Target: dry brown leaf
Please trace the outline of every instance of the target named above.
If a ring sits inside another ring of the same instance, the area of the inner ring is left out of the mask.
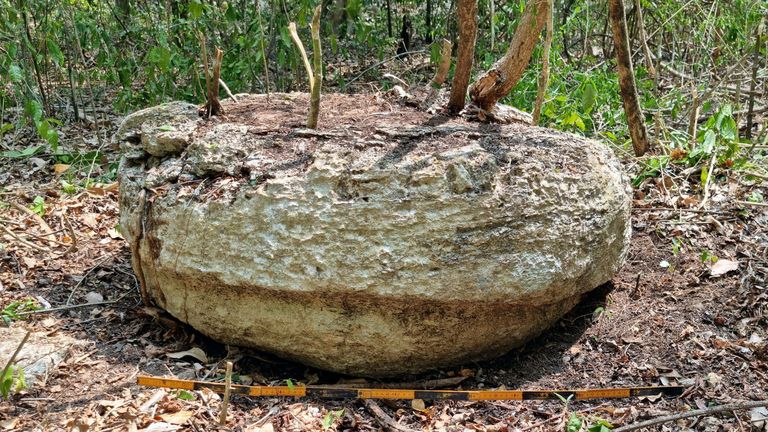
[[[186,423],[194,414],[194,412],[187,410],[181,410],[173,413],[169,413],[158,415],[161,419],[168,423],[179,425]]]
[[[4,430],[14,430],[19,420],[18,416],[17,418],[13,418],[6,420],[0,421],[0,427]]]
[[[266,424],[262,425],[258,425],[254,424],[246,427],[244,430],[246,432],[274,432],[274,427],[271,422],[267,422]]]
[[[53,166],[55,174],[61,174],[65,172],[69,169],[70,165],[66,164],[56,164]]]
[[[207,356],[203,350],[197,347],[195,347],[188,350],[165,354],[170,358],[177,359],[181,359],[188,356],[196,359],[203,363],[208,363],[208,359]]]
[[[426,411],[426,408],[424,400],[420,399],[414,399],[412,400],[411,401],[411,407],[415,410],[423,412]]]
[[[710,275],[713,277],[718,277],[723,275],[729,272],[737,270],[739,266],[737,261],[733,261],[724,259],[720,259],[713,263],[710,269]]]

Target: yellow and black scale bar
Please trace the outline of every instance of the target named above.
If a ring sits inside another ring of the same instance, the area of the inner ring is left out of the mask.
[[[311,397],[335,399],[395,399],[452,400],[474,401],[485,400],[556,400],[562,398],[575,400],[610,399],[660,395],[669,396],[681,396],[685,387],[679,386],[639,387],[561,390],[432,390],[353,388],[318,386],[249,386],[232,384],[230,388],[230,394],[258,397],[274,397],[278,396],[295,397]],[[217,383],[143,376],[138,376],[137,383],[142,386],[192,390],[207,388],[217,393],[224,393],[225,387],[224,383]]]

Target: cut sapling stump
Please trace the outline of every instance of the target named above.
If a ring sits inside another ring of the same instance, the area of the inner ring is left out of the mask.
[[[288,27],[292,40],[297,47],[301,55],[304,66],[307,73],[310,90],[310,108],[307,123],[307,127],[313,129],[317,128],[319,113],[320,97],[322,82],[322,57],[320,35],[320,18],[321,6],[319,5],[315,9],[311,26],[311,30],[313,49],[313,65],[310,64],[306,51],[298,35],[295,23],[291,22]]]
[[[204,70],[206,86],[206,102],[204,106],[200,111],[200,116],[207,118],[223,114],[223,110],[219,98],[219,85],[221,80],[220,76],[223,53],[222,49],[216,48],[215,57],[210,68],[208,58],[205,40],[202,34],[199,34]]]

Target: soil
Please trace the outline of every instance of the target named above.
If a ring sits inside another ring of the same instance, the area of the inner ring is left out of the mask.
[[[226,426],[218,426],[220,398],[208,391],[185,392],[138,387],[135,383],[138,374],[215,381],[223,380],[225,360],[233,361],[237,382],[276,385],[359,383],[355,377],[340,376],[287,362],[264,353],[224,346],[210,340],[154,308],[142,305],[136,280],[130,266],[130,251],[116,229],[118,213],[116,184],[110,183],[119,153],[107,143],[120,118],[111,115],[99,122],[67,124],[61,148],[70,154],[95,149],[97,133],[103,137],[99,158],[63,167],[46,154],[24,159],[0,158],[0,224],[0,309],[29,298],[46,307],[78,306],[53,312],[36,312],[9,324],[43,334],[65,334],[86,343],[74,349],[37,384],[0,403],[0,430],[247,430],[366,430],[393,429],[381,416],[381,409],[403,428],[419,430],[563,430],[570,419],[581,418],[585,425],[604,420],[620,427],[651,417],[737,401],[766,399],[768,388],[768,207],[736,203],[756,194],[768,195],[765,183],[722,168],[709,186],[707,202],[697,176],[674,164],[659,178],[648,178],[635,189],[632,244],[627,262],[611,282],[597,289],[545,334],[497,360],[365,385],[382,386],[403,383],[413,387],[426,386],[431,379],[465,377],[458,389],[539,389],[669,385],[685,385],[683,397],[557,402],[414,402],[409,401],[379,402],[380,411],[361,401],[232,397]],[[401,107],[385,95],[364,95],[352,106],[325,99],[320,124],[333,124],[335,129],[365,129],[387,115],[393,128],[402,123],[440,122],[440,118]],[[259,112],[226,102],[224,117],[210,121],[248,121],[253,127],[274,127],[268,116],[279,118],[280,129],[300,128],[305,118],[294,109]],[[683,420],[662,426],[657,430],[750,430],[753,413],[747,410]],[[31,130],[5,142],[4,147],[21,150],[33,142]],[[38,196],[45,200],[42,220],[27,212]],[[85,178],[98,180],[69,194],[62,182],[79,183]],[[635,158],[626,158],[625,167],[632,177],[641,169]],[[167,356],[196,347],[206,356]],[[720,275],[718,270],[731,261],[739,268]],[[334,121],[336,114],[352,110],[343,121]],[[87,304],[99,297],[109,304]]]

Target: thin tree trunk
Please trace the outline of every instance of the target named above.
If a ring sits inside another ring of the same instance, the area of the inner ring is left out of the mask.
[[[20,1],[19,6],[24,23],[26,36],[29,43],[30,50],[28,50],[35,74],[42,103],[43,111],[46,115],[50,115],[50,109],[48,105],[48,101],[46,92],[40,71],[39,65],[38,65],[36,53],[31,49],[35,45],[31,34],[26,11],[23,8],[24,3]]]
[[[386,0],[387,20],[387,27],[388,37],[392,38],[392,21],[391,4],[391,0]]]
[[[527,67],[534,48],[539,38],[541,32],[546,23],[549,12],[549,0],[533,0],[528,3],[518,25],[509,47],[503,58],[495,63],[492,68],[477,80],[470,88],[470,96],[473,102],[480,108],[489,112],[495,105],[498,100],[506,96],[518,82]]]
[[[621,95],[635,154],[641,157],[649,148],[647,132],[637,93],[633,68],[631,58],[623,1],[619,0],[609,0],[609,13],[614,40]]]
[[[457,13],[459,22],[459,36],[456,67],[451,90],[448,108],[454,114],[459,112],[465,107],[467,89],[471,75],[473,63],[474,51],[476,41],[477,25],[477,0],[459,0],[457,9]]]
[[[639,40],[643,50],[646,66],[651,77],[655,77],[656,71],[653,62],[651,53],[647,43],[647,36],[645,31],[643,15],[640,0],[634,0],[634,5],[636,12],[636,17],[639,35]]]
[[[541,111],[544,101],[549,78],[549,59],[553,36],[553,4],[554,0],[550,0],[549,16],[548,16],[546,32],[545,43],[542,55],[542,70],[538,84],[537,95],[533,113],[533,124],[538,125],[540,121]]]
[[[756,31],[756,38],[754,50],[754,60],[750,85],[750,94],[748,106],[746,130],[745,135],[747,139],[752,139],[752,131],[754,110],[755,98],[755,93],[757,82],[757,74],[761,61],[760,52],[762,32],[765,19],[763,18]]]
[[[425,42],[430,44],[433,40],[433,36],[434,32],[432,28],[432,0],[426,0],[426,12],[425,23],[426,29]]]

